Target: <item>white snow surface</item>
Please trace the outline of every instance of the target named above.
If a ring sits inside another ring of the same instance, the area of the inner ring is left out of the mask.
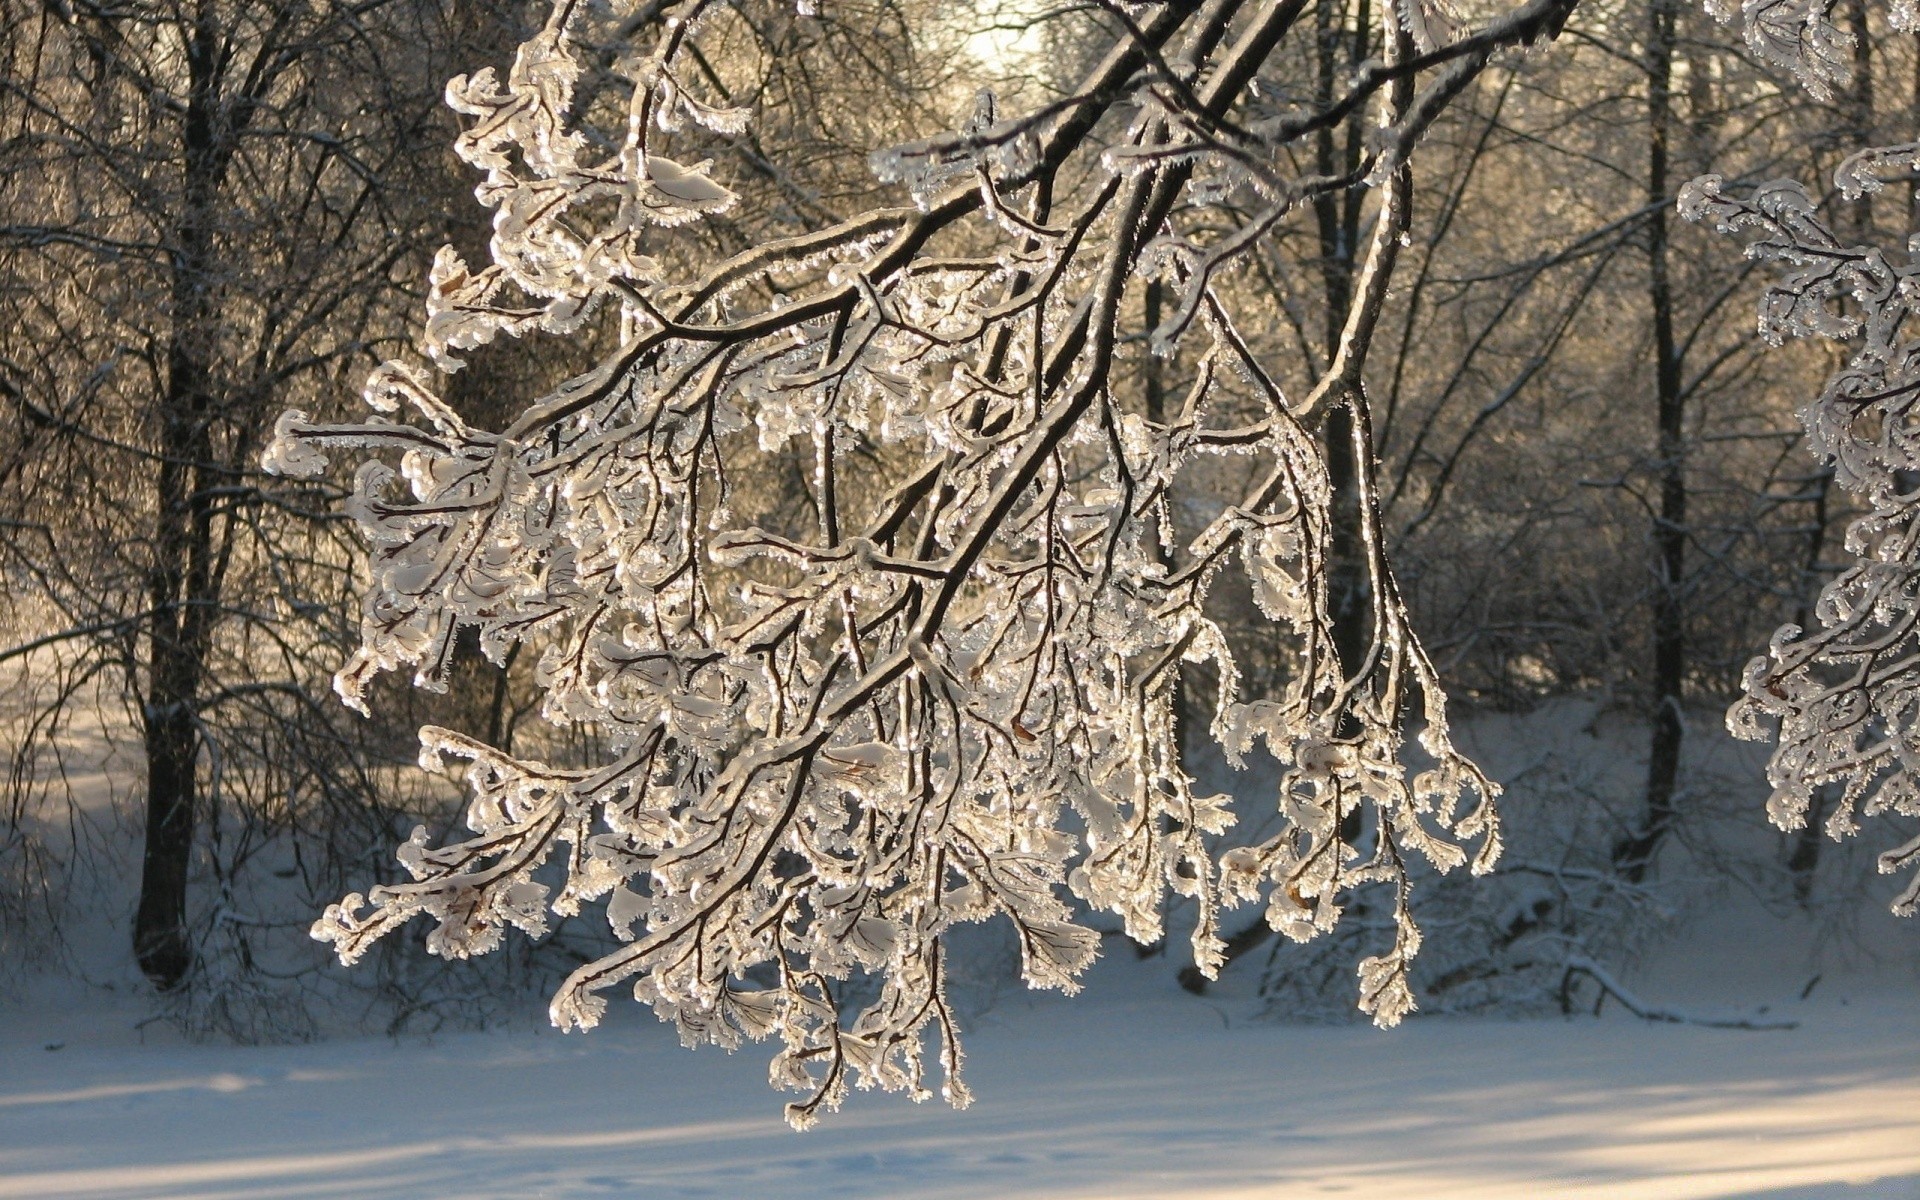
[[[1684,980],[1690,1008],[1757,1009],[1801,1020],[1792,1032],[1751,1032],[1641,1023],[1611,1010],[1597,1019],[1415,1019],[1396,1031],[1255,1021],[1248,996],[1194,998],[1176,989],[1166,960],[1141,961],[1115,940],[1079,999],[1013,993],[970,1023],[968,1075],[979,1099],[967,1112],[861,1092],[813,1133],[790,1133],[764,1080],[764,1054],[687,1051],[642,1009],[616,1005],[607,1026],[584,1036],[527,1028],[405,1040],[362,1038],[274,1048],[187,1044],[135,1023],[136,1008],[30,989],[0,1010],[0,1198],[149,1198],[836,1197],[1360,1197],[1481,1200],[1542,1196],[1645,1200],[1834,1197],[1920,1199],[1920,990],[1906,971],[1826,975],[1806,1001],[1779,947],[1792,940],[1755,925],[1717,957],[1677,946],[1635,977],[1655,1000]]]
[[[809,1134],[791,1133],[765,1080],[767,1047],[689,1051],[643,1007],[620,1001],[593,1033],[562,1035],[539,1024],[545,998],[529,995],[517,1027],[423,1038],[344,1037],[293,1047],[187,1043],[155,1021],[125,952],[121,923],[94,922],[74,950],[95,987],[52,973],[0,981],[0,1200],[338,1197],[347,1200],[527,1200],[550,1197],[712,1197],[743,1200],[1152,1197],[1182,1200],[1335,1196],[1419,1200],[1573,1197],[1582,1200],[1920,1200],[1920,920],[1895,921],[1871,898],[1854,937],[1836,940],[1805,919],[1779,920],[1735,887],[1690,913],[1676,936],[1623,976],[1645,1002],[1696,1012],[1797,1019],[1798,1029],[1760,1032],[1640,1023],[1611,1004],[1599,1019],[1416,1017],[1394,1030],[1263,1021],[1250,987],[1260,953],[1202,1000],[1174,986],[1179,959],[1138,960],[1127,942],[1109,937],[1078,998],[1011,989],[965,1021],[972,1109],[861,1092]],[[97,880],[105,914],[132,907],[126,879]],[[1543,745],[1545,734],[1493,729],[1503,746]],[[104,775],[82,789],[104,798]]]

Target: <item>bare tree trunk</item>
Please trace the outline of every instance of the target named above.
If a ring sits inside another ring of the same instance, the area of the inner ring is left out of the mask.
[[[2,418],[0,602],[11,617],[0,659],[36,653],[73,680],[114,673],[108,695],[126,701],[144,771],[131,796],[137,874],[122,944],[156,988],[194,991],[170,1013],[248,1035],[256,1018],[277,1026],[305,966],[217,997],[210,985],[254,972],[253,948],[269,942],[299,951],[306,890],[337,874],[369,838],[386,839],[395,806],[429,803],[412,789],[375,796],[366,772],[392,749],[383,724],[348,725],[320,697],[330,651],[352,630],[349,549],[326,515],[325,489],[269,483],[254,464],[276,414],[288,402],[329,409],[376,344],[375,323],[401,329],[418,302],[394,270],[436,238],[446,188],[428,146],[441,144],[444,6],[401,0],[339,6],[284,0],[59,6],[23,0],[0,8],[0,26],[26,34],[0,52],[5,134],[0,140],[0,394],[24,415]],[[75,693],[31,680],[49,698],[5,729],[21,786],[70,802],[72,789],[35,766]],[[245,906],[258,922],[210,926],[204,914],[213,902]],[[276,881],[282,848],[296,856],[295,883]],[[72,869],[61,888],[90,877]]]
[[[186,925],[186,901],[198,799],[199,709],[209,635],[217,605],[213,518],[207,490],[213,465],[210,343],[212,332],[211,227],[220,169],[218,117],[218,38],[204,10],[187,49],[191,85],[184,131],[185,190],[182,221],[172,253],[167,373],[161,408],[155,530],[149,571],[148,676],[142,724],[148,770],[142,879],[133,938],[137,960],[146,976],[163,991],[180,985],[192,966],[193,953]]]
[[[1355,416],[1346,402],[1330,409],[1323,430],[1327,469],[1334,500],[1331,544],[1334,641],[1344,670],[1356,669],[1370,636],[1368,578],[1362,543]],[[1316,197],[1314,204],[1325,302],[1325,352],[1329,363],[1336,353],[1353,299],[1353,279],[1364,196],[1359,188]],[[1370,14],[1368,0],[1359,0],[1351,31],[1341,24],[1345,6],[1319,5],[1317,85],[1320,94],[1331,99],[1342,75],[1367,57]],[[1315,147],[1316,169],[1329,175],[1352,169],[1362,155],[1363,122],[1347,121],[1344,145],[1336,141],[1337,128],[1319,131]],[[1342,836],[1350,839],[1360,831],[1343,827]]]
[[[1652,0],[1647,51],[1649,152],[1647,186],[1648,299],[1653,322],[1659,503],[1653,529],[1655,584],[1652,600],[1652,727],[1643,811],[1638,827],[1615,844],[1613,862],[1630,881],[1644,880],[1676,816],[1675,800],[1684,729],[1682,704],[1686,659],[1685,557],[1687,536],[1687,489],[1684,434],[1685,407],[1668,264],[1669,142],[1672,114],[1671,75],[1675,41],[1676,10],[1673,0]]]

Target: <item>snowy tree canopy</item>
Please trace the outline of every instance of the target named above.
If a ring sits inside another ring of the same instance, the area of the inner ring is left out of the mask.
[[[1717,174],[1689,183],[1678,200],[1682,215],[1729,233],[1755,233],[1747,257],[1786,268],[1788,274],[1766,289],[1759,306],[1758,333],[1774,346],[1789,338],[1818,338],[1853,344],[1854,350],[1801,415],[1812,451],[1871,510],[1850,527],[1845,546],[1858,560],[1825,585],[1813,610],[1818,629],[1786,624],[1743,673],[1743,695],[1728,712],[1728,728],[1742,739],[1769,740],[1766,718],[1778,718],[1777,746],[1767,769],[1774,791],[1767,814],[1783,830],[1804,828],[1820,788],[1838,792],[1824,827],[1836,841],[1856,834],[1862,815],[1920,816],[1920,490],[1915,472],[1920,466],[1920,340],[1913,337],[1912,318],[1920,306],[1920,233],[1913,234],[1901,255],[1846,242],[1819,213],[1815,198],[1798,182],[1774,179],[1736,197]],[[1788,69],[1811,94],[1824,101],[1852,77],[1855,35],[1832,24],[1830,5],[1779,1],[1735,7],[1714,1],[1708,9],[1724,22],[1739,15],[1752,51]],[[1832,181],[1841,198],[1855,202],[1920,168],[1920,142],[1860,149],[1840,163]],[[1920,860],[1920,836],[1879,856],[1879,869],[1889,875]],[[1896,32],[1920,34],[1920,12],[1910,0],[1895,0],[1887,14]],[[1910,916],[1920,907],[1920,874],[1893,901],[1894,912]]]
[[[452,81],[446,97],[468,121],[457,147],[496,216],[488,264],[443,249],[432,270],[423,362],[388,362],[367,383],[368,419],[342,426],[287,412],[265,457],[270,470],[313,477],[341,452],[364,454],[348,509],[373,549],[361,648],[336,681],[355,707],[375,675],[407,665],[421,686],[441,686],[461,629],[496,659],[520,642],[537,648],[546,721],[597,733],[605,759],[577,767],[519,758],[450,729],[423,729],[423,765],[465,764],[470,837],[435,846],[420,829],[398,854],[412,881],[345,897],[314,928],[348,962],[417,914],[435,919],[430,949],[463,958],[599,901],[621,947],[572,973],[550,1007],[561,1028],[592,1027],[623,983],[693,1043],[777,1039],[772,1082],[805,1094],[787,1113],[797,1127],[839,1104],[850,1082],[929,1096],[931,1046],[950,1102],[966,1103],[942,937],[958,923],[1003,919],[1016,931],[1028,983],[1071,991],[1099,945],[1080,912],[1111,912],[1142,942],[1159,937],[1168,892],[1192,898],[1197,965],[1217,967],[1219,909],[1256,901],[1274,928],[1303,941],[1333,927],[1354,885],[1386,883],[1397,897],[1389,944],[1359,964],[1361,1007],[1386,1026],[1412,1010],[1412,862],[1485,871],[1500,852],[1494,786],[1450,741],[1441,683],[1413,631],[1384,553],[1362,372],[1412,210],[1412,161],[1424,131],[1500,52],[1555,36],[1577,0],[1530,0],[1474,28],[1426,0],[1382,6],[1381,55],[1327,97],[1277,79],[1306,0],[1102,3],[1115,41],[1076,88],[1014,116],[984,91],[961,128],[874,155],[901,201],[681,270],[673,239],[737,201],[727,182],[675,146],[690,129],[737,135],[753,118],[714,90],[699,46],[732,19],[811,20],[808,4],[561,0],[502,80],[490,69]],[[1221,281],[1280,220],[1316,195],[1367,189],[1374,215],[1338,351],[1305,394],[1286,395]],[[501,334],[582,337],[612,349],[496,432],[475,428],[441,398],[437,378]],[[1250,815],[1196,789],[1180,758],[1174,700],[1181,663],[1215,666],[1209,732],[1232,760],[1262,744],[1283,766],[1265,840],[1217,854],[1209,840]],[[1359,653],[1339,649],[1330,594],[1336,516],[1321,420],[1336,407],[1353,414],[1363,632]],[[1245,696],[1207,597],[1223,569],[1241,570],[1298,665],[1278,695]],[[1749,5],[1751,37],[1788,39],[1818,85],[1839,61],[1823,9]],[[1256,464],[1253,487],[1179,537],[1170,511],[1202,460],[1232,455]],[[1375,130],[1357,169],[1334,177],[1299,173],[1290,148],[1367,111]],[[808,520],[788,520],[743,480],[773,455],[806,457]],[[1179,366],[1185,394],[1149,412],[1121,369],[1129,346]],[[852,975],[878,978],[877,999],[843,1012]],[[1230,196],[1254,221],[1212,220]],[[1148,286],[1170,298],[1149,326]]]

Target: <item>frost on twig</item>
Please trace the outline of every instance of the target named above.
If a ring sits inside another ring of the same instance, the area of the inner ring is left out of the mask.
[[[1887,814],[1920,818],[1920,512],[1920,341],[1913,333],[1920,305],[1920,235],[1900,255],[1842,241],[1820,217],[1814,199],[1797,182],[1770,181],[1741,198],[1728,192],[1719,176],[1706,176],[1687,186],[1679,200],[1683,215],[1750,238],[1748,256],[1781,267],[1785,274],[1767,288],[1760,305],[1759,333],[1775,345],[1787,338],[1821,338],[1847,344],[1852,353],[1801,414],[1812,450],[1870,510],[1847,531],[1846,548],[1857,560],[1824,587],[1814,608],[1815,629],[1787,625],[1774,634],[1768,654],[1749,662],[1727,725],[1739,737],[1765,741],[1767,718],[1778,720],[1778,743],[1769,764],[1769,817],[1784,830],[1805,826],[1816,790],[1831,787],[1838,797],[1824,828],[1836,840],[1858,833],[1861,818]],[[1883,173],[1910,170],[1920,145],[1865,150],[1840,165],[1835,186],[1850,199],[1880,188]],[[1920,862],[1920,838],[1880,855],[1879,868],[1888,874]],[[1893,902],[1895,912],[1910,916],[1920,904],[1920,872]]]
[[[1354,177],[1283,188],[1273,219],[1312,189],[1382,182],[1381,214],[1340,358],[1305,401],[1289,401],[1209,280],[1228,252],[1185,242],[1175,215],[1201,162],[1244,173],[1252,151],[1208,138],[1293,20],[1285,5],[1151,6],[1070,98],[1010,124],[987,97],[963,132],[915,145],[914,200],[674,274],[664,231],[735,203],[711,169],[663,153],[677,119],[729,131],[742,119],[692,95],[683,58],[701,28],[733,9],[687,0],[610,58],[631,89],[619,130],[588,139],[571,104],[582,55],[621,8],[563,4],[501,82],[488,72],[453,81],[448,98],[471,122],[458,143],[496,214],[490,264],[475,269],[448,250],[434,264],[425,353],[444,372],[499,335],[570,334],[591,318],[617,324],[619,347],[493,432],[469,427],[438,398],[425,371],[389,364],[368,382],[366,423],[328,426],[288,413],[266,458],[270,468],[312,474],[339,451],[366,452],[348,509],[372,548],[361,648],[336,681],[356,706],[374,674],[407,665],[423,687],[440,686],[461,628],[497,659],[518,642],[537,647],[546,721],[592,729],[610,750],[603,762],[563,769],[435,728],[421,734],[426,765],[465,772],[469,836],[435,848],[418,832],[398,854],[412,880],[343,899],[314,928],[346,961],[414,915],[436,921],[429,948],[459,958],[599,901],[622,947],[574,972],[551,1002],[556,1025],[591,1027],[621,985],[696,1042],[777,1041],[772,1082],[806,1094],[788,1113],[798,1127],[839,1104],[850,1083],[931,1095],[966,1103],[942,940],[957,923],[1008,920],[1030,985],[1073,991],[1099,945],[1078,911],[1113,912],[1139,941],[1159,938],[1167,892],[1193,898],[1198,966],[1217,969],[1221,905],[1258,901],[1275,927],[1302,940],[1331,928],[1351,887],[1387,881],[1400,895],[1391,945],[1361,965],[1364,1006],[1385,1026],[1412,1009],[1410,860],[1485,870],[1499,850],[1492,784],[1449,741],[1444,697],[1384,562],[1369,477],[1362,479],[1372,627],[1358,662],[1338,656],[1329,601],[1331,492],[1315,418],[1331,403],[1365,404],[1358,373],[1410,206],[1404,156],[1432,116],[1403,77],[1381,95],[1385,148]],[[1235,757],[1263,743],[1283,765],[1277,833],[1218,859],[1212,840],[1237,820],[1226,797],[1197,794],[1179,758],[1173,695],[1182,662],[1217,665],[1211,733]],[[1214,579],[1237,562],[1298,666],[1279,695],[1242,698],[1227,637],[1206,611]],[[1187,383],[1162,420],[1135,411],[1116,363],[1147,272],[1172,288],[1182,317],[1155,338]],[[1184,471],[1223,454],[1258,463],[1251,488],[1176,551],[1167,513]],[[746,487],[741,464],[782,453],[810,464],[802,518]],[[1497,45],[1537,38],[1559,9],[1539,0],[1471,46],[1476,71]],[[1147,52],[1189,71],[1178,89],[1153,87]],[[844,980],[875,975],[879,997],[847,1013]],[[1415,712],[1420,750],[1402,746],[1406,712]]]

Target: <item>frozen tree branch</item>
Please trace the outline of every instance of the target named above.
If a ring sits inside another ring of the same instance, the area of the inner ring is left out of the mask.
[[[704,164],[670,158],[676,127],[737,133],[748,115],[698,98],[687,57],[732,8],[689,0],[634,10],[560,4],[502,81],[490,70],[452,81],[447,98],[470,122],[458,145],[496,214],[490,264],[475,268],[447,249],[434,265],[424,352],[443,373],[501,334],[569,336],[594,319],[618,332],[618,348],[492,433],[467,425],[420,367],[390,362],[368,381],[369,421],[326,425],[289,411],[265,457],[271,470],[313,477],[335,453],[368,453],[347,508],[373,548],[361,648],[336,681],[355,707],[375,674],[409,665],[422,687],[442,686],[457,631],[474,626],[489,656],[537,643],[547,720],[602,734],[606,761],[565,769],[432,727],[421,732],[425,765],[465,764],[471,837],[435,849],[420,830],[399,852],[414,881],[344,898],[313,929],[348,961],[416,914],[434,918],[433,951],[462,958],[601,899],[623,947],[573,973],[551,1003],[556,1025],[591,1027],[620,983],[695,1043],[777,1038],[773,1083],[807,1094],[787,1112],[797,1127],[838,1105],[850,1082],[929,1096],[929,1040],[950,1102],[965,1104],[957,1026],[944,992],[944,934],[957,924],[1004,917],[1017,933],[1027,982],[1072,992],[1099,945],[1068,897],[1156,940],[1169,890],[1196,901],[1195,959],[1204,973],[1220,964],[1220,906],[1261,901],[1272,926],[1299,940],[1330,930],[1351,887],[1385,881],[1397,894],[1392,947],[1360,964],[1362,1007],[1386,1026],[1413,1009],[1407,966],[1418,949],[1408,859],[1485,871],[1499,853],[1494,786],[1450,741],[1444,695],[1385,562],[1372,451],[1360,454],[1365,566],[1373,608],[1364,654],[1343,662],[1328,601],[1332,498],[1317,418],[1345,404],[1368,435],[1364,367],[1411,211],[1411,159],[1422,132],[1498,50],[1553,34],[1572,0],[1536,0],[1456,43],[1419,52],[1408,26],[1435,29],[1438,16],[1387,12],[1389,53],[1330,108],[1251,125],[1235,113],[1305,7],[1303,0],[1128,6],[1125,35],[1066,99],[1008,121],[986,93],[964,129],[875,156],[914,201],[742,251],[682,279],[659,248],[672,228],[726,212],[736,197]],[[1259,237],[1210,235],[1193,219],[1229,193],[1261,195],[1276,217],[1304,196],[1368,181],[1380,197],[1360,284],[1333,362],[1303,399],[1288,399],[1209,281]],[[1181,662],[1213,661],[1220,680],[1210,732],[1234,758],[1262,741],[1282,764],[1277,834],[1217,859],[1209,841],[1237,820],[1225,797],[1199,795],[1180,760],[1173,697]],[[1235,557],[1298,660],[1279,695],[1243,700],[1226,636],[1206,611],[1210,587]],[[1152,346],[1190,380],[1177,411],[1155,420],[1130,405],[1116,357],[1149,279],[1178,300]],[[1266,464],[1252,489],[1175,552],[1166,506],[1195,462],[1222,454]],[[1285,145],[1377,98],[1377,144],[1352,178],[1287,178]],[[786,452],[810,462],[811,521],[784,518],[743,483],[754,460]],[[878,999],[842,1014],[843,978],[877,975]],[[602,47],[613,72],[586,107],[574,89]]]
[[[1806,826],[1816,790],[1832,786],[1839,793],[1824,828],[1836,841],[1856,834],[1863,816],[1920,817],[1920,626],[1920,494],[1913,474],[1920,466],[1920,343],[1912,328],[1920,300],[1920,233],[1899,254],[1845,242],[1823,221],[1804,186],[1784,179],[1761,184],[1744,198],[1731,195],[1718,175],[1695,180],[1680,196],[1680,212],[1727,233],[1752,234],[1747,257],[1786,270],[1760,300],[1759,334],[1773,345],[1791,338],[1819,338],[1849,345],[1848,359],[1802,413],[1811,449],[1870,510],[1849,528],[1845,546],[1857,560],[1825,586],[1813,611],[1818,628],[1782,627],[1765,655],[1750,662],[1727,724],[1737,736],[1764,741],[1766,718],[1778,719],[1778,743],[1767,770],[1774,789],[1767,814],[1783,830]],[[1770,3],[1745,9],[1747,40],[1756,51],[1791,67],[1810,91],[1823,98],[1848,77],[1852,35],[1833,27],[1822,4]],[[1835,171],[1835,187],[1850,201],[1878,191],[1920,163],[1920,143],[1860,150]],[[1881,854],[1879,870],[1892,874],[1920,860],[1920,839]],[[1893,901],[1894,912],[1911,916],[1920,906],[1920,873]],[[1911,34],[1920,26],[1911,4],[1896,4],[1889,15],[1895,28]]]

